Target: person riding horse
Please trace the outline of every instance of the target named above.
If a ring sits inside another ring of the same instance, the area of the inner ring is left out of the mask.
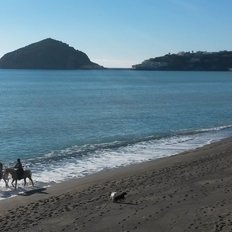
[[[0,161],[0,181],[2,179],[3,173],[3,165]]]
[[[20,159],[17,159],[17,162],[15,166],[13,167],[15,168],[17,173],[18,179],[22,179],[23,178],[24,170],[21,162]]]

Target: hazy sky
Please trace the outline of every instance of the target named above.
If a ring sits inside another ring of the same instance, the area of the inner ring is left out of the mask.
[[[0,0],[0,56],[6,53],[40,40],[50,37],[64,42],[77,49],[86,53],[92,61],[96,62],[106,67],[129,67],[133,64],[139,63],[146,59],[166,54],[170,52],[174,53],[182,51],[195,51],[202,50],[207,51],[232,50],[232,0],[113,0]]]

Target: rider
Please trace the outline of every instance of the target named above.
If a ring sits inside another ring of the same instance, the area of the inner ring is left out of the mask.
[[[17,173],[18,179],[21,179],[23,175],[24,172],[22,164],[20,160],[21,159],[17,159],[17,162],[15,166],[13,167],[15,168]]]
[[[3,165],[0,161],[0,181],[2,178],[2,173]]]

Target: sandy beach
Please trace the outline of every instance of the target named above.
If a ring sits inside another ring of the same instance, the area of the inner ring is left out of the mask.
[[[175,232],[188,231],[232,231],[232,138],[225,140],[174,156],[117,169],[104,171],[87,177],[58,184],[39,192],[32,193],[27,196],[20,196],[0,201],[0,231],[99,231],[103,232],[134,231],[155,231],[164,232],[171,231]],[[109,194],[113,191],[120,192],[124,191],[128,193],[123,201],[115,203],[109,200]]]

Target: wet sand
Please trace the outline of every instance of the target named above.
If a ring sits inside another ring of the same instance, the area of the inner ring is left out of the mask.
[[[0,231],[82,231],[86,232],[93,231],[109,232],[128,231],[156,231],[161,232],[206,231],[232,231],[232,138],[230,138],[198,149],[170,157],[122,168],[106,171],[80,179],[70,181],[55,185],[43,191],[31,193],[27,196],[22,196],[0,201]],[[109,193],[113,191],[127,191],[126,199],[116,204],[109,200]]]

